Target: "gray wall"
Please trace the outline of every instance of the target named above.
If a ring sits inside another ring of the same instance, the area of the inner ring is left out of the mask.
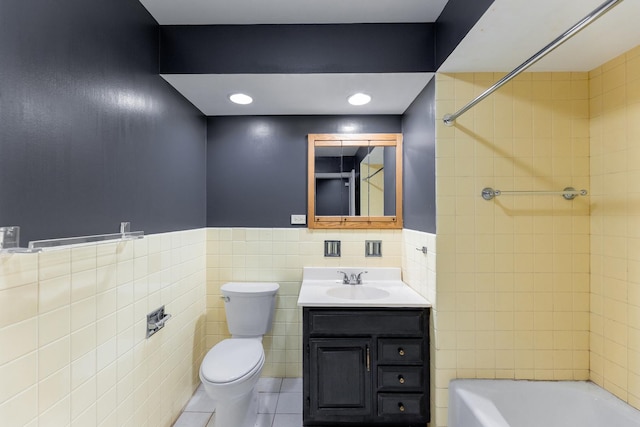
[[[174,91],[158,74],[158,26],[137,0],[32,0],[26,1],[2,0],[0,9],[0,225],[21,225],[24,245],[28,240],[83,235],[118,231],[120,220],[131,220],[133,229],[156,232],[205,226],[206,122],[201,113]]]
[[[495,0],[449,0],[443,11],[436,21],[435,42],[435,67],[437,70],[491,5]]]
[[[220,74],[251,73],[343,73],[434,72],[435,23],[384,24],[261,25],[199,25],[161,26],[161,37],[160,69],[163,74],[207,73]]]
[[[404,193],[404,227],[410,229],[432,233],[436,232],[435,153],[435,77],[429,83],[407,110],[402,118],[404,153],[403,165],[404,179],[403,187]]]
[[[307,134],[312,133],[393,133],[401,132],[401,116],[237,116],[233,117],[209,117],[207,139],[207,225],[229,227],[290,227],[290,214],[307,214]]]
[[[54,2],[44,0],[18,1],[0,1],[0,210],[0,225],[22,225],[23,243],[27,240],[113,232],[124,219],[149,233],[216,225],[261,226],[289,226],[289,214],[306,212],[306,133],[342,132],[345,124],[356,124],[356,132],[398,132],[405,128],[405,224],[412,229],[435,231],[435,198],[433,178],[432,115],[433,87],[427,89],[402,118],[398,116],[205,118],[159,77],[160,31],[163,35],[163,49],[175,49],[175,40],[165,36],[174,29],[161,29],[137,0],[62,0]],[[295,55],[286,55],[287,61],[257,63],[255,56],[247,66],[239,57],[226,72],[335,71],[392,71],[367,54],[368,32],[380,30],[384,25],[266,28],[218,28],[214,31],[245,31],[242,41],[255,40],[255,30],[263,31],[276,46],[285,39],[290,53],[301,48],[293,34],[319,34],[336,29],[335,37],[349,43],[337,50],[334,42],[322,44],[326,37],[315,37],[320,54],[301,64]],[[425,70],[441,63],[492,1],[451,0],[436,25],[412,24],[390,44],[374,46],[387,52],[426,52],[398,57],[406,70]],[[215,39],[220,53],[236,52],[234,38]],[[186,66],[177,62],[163,62],[168,68]],[[393,43],[404,44],[406,49],[395,49]],[[221,63],[218,56],[208,67]],[[434,35],[437,54],[433,55]]]

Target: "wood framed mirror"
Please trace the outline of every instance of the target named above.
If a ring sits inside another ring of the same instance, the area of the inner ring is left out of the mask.
[[[402,134],[308,134],[308,228],[343,229],[401,229],[403,225],[402,218]]]

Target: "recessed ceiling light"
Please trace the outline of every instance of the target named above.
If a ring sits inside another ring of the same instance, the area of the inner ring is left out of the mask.
[[[363,93],[356,93],[348,98],[348,102],[353,105],[358,106],[364,105],[370,102],[372,97],[368,95]]]
[[[230,95],[229,98],[233,103],[244,105],[251,104],[253,101],[252,97],[248,95],[241,93],[237,93]]]

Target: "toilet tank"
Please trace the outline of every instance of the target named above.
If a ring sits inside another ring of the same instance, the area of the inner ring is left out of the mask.
[[[225,303],[226,318],[229,330],[233,337],[260,337],[270,331],[274,316],[276,295],[279,288],[279,283],[263,282],[229,282],[220,287]]]

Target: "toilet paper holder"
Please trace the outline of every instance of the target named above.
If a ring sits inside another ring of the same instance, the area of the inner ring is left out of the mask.
[[[147,327],[146,338],[150,337],[164,327],[166,322],[172,317],[171,314],[165,314],[165,307],[164,305],[152,312],[147,315]]]

